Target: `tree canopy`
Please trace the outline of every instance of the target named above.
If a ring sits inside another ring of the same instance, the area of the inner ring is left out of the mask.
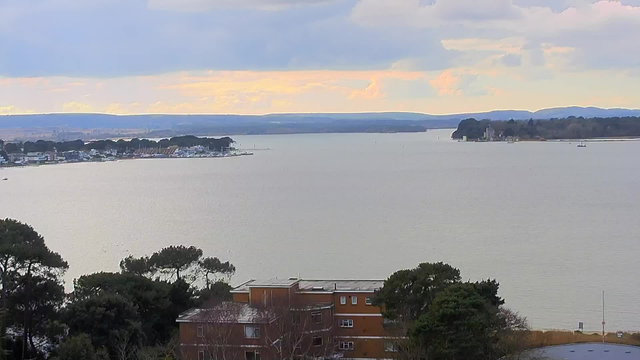
[[[581,117],[569,117],[561,119],[517,121],[513,120],[505,121],[497,121],[469,119],[462,120],[459,124],[457,129],[452,135],[452,139],[462,139],[464,135],[469,139],[478,139],[483,137],[485,129],[490,125],[498,135],[502,134],[505,137],[514,136],[524,139],[582,139],[608,137],[635,137],[640,136],[640,117],[585,118]]]
[[[69,328],[69,335],[87,334],[91,337],[93,344],[97,347],[108,347],[114,336],[120,331],[127,331],[132,333],[141,334],[140,329],[141,325],[137,310],[134,304],[122,296],[113,294],[102,295],[72,302],[67,308],[65,312],[65,321]]]
[[[406,270],[401,270],[394,273],[384,282],[384,286],[377,292],[374,301],[376,305],[383,307],[385,316],[391,319],[402,318],[406,320],[412,320],[416,319],[426,311],[437,294],[448,286],[452,284],[460,282],[460,271],[447,264],[440,262],[438,263],[420,263],[417,268]]]
[[[57,356],[53,359],[58,360],[96,360],[96,353],[90,337],[86,334],[80,334],[75,336],[72,336],[64,340],[57,349]]]
[[[50,250],[45,244],[43,237],[30,226],[11,219],[0,220],[0,277],[2,288],[1,295],[0,330],[0,353],[4,356],[2,350],[6,348],[5,343],[8,326],[19,330],[22,335],[22,353],[36,352],[33,335],[45,335],[48,331],[47,325],[53,325],[54,316],[49,317],[43,314],[47,309],[56,310],[62,305],[62,295],[60,291],[64,272],[68,269],[68,265],[59,254]],[[12,316],[8,316],[8,309],[19,310],[10,312]],[[39,298],[39,296],[50,296],[46,298]]]
[[[500,321],[498,307],[492,304],[498,294],[490,294],[484,285],[470,283],[452,284],[438,294],[426,313],[420,317],[410,331],[411,339],[420,343],[425,350],[429,360],[484,359],[495,359],[499,358],[496,346],[498,340],[497,334],[500,329]]]
[[[207,289],[209,289],[213,283],[216,283],[218,279],[216,278],[219,276],[230,278],[234,274],[236,270],[235,266],[228,261],[223,263],[216,257],[208,257],[200,260],[199,265],[201,270],[205,277],[205,284]],[[209,276],[213,276],[216,281],[212,281]]]
[[[228,150],[235,141],[229,137],[217,138],[198,137],[191,135],[173,137],[157,141],[153,140],[136,138],[129,140],[125,140],[121,139],[117,141],[109,140],[99,140],[86,143],[80,140],[56,142],[52,141],[42,140],[13,143],[5,143],[4,150],[8,153],[18,153],[41,152],[56,151],[61,152],[85,150],[109,150],[113,149],[122,152],[131,152],[140,148],[152,148],[176,146],[180,147],[203,146],[215,151],[223,151]]]
[[[181,278],[181,273],[185,273],[190,269],[197,265],[203,254],[202,250],[195,247],[194,246],[186,247],[182,245],[176,246],[169,246],[155,253],[150,257],[149,262],[152,266],[160,271],[170,275],[172,278],[174,274],[177,280]]]
[[[195,247],[173,246],[161,250],[148,257],[135,258],[130,256],[120,261],[121,273],[101,272],[82,276],[75,280],[73,293],[65,294],[62,277],[68,265],[59,254],[52,251],[46,246],[43,238],[32,228],[15,220],[0,220],[0,277],[2,281],[2,295],[1,328],[3,334],[0,351],[0,359],[44,359],[48,353],[56,359],[87,359],[106,360],[110,358],[134,358],[140,354],[174,354],[177,325],[175,321],[179,314],[201,303],[230,298],[230,286],[218,280],[227,280],[235,271],[235,267],[214,257],[202,259],[203,251]],[[168,278],[152,278],[156,271],[166,274]],[[186,282],[185,277],[195,281]]]
[[[412,359],[446,360],[469,359],[495,360],[523,349],[518,334],[527,329],[526,321],[503,307],[505,301],[498,295],[499,285],[496,280],[487,280],[479,282],[462,282],[459,270],[447,264],[440,263],[420,263],[417,268],[397,271],[388,278],[374,297],[374,304],[383,308],[383,315],[394,326],[388,325],[388,331],[396,330],[398,339],[401,358]]]
[[[131,255],[121,260],[120,264],[120,268],[123,273],[129,273],[134,274],[140,276],[150,276],[154,274],[156,270],[150,262],[149,257],[144,257],[136,258]]]

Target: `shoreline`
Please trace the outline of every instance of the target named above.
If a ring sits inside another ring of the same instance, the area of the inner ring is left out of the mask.
[[[211,156],[189,157],[171,156],[155,157],[151,156],[147,157],[128,157],[116,158],[112,160],[100,160],[78,161],[45,162],[45,163],[18,164],[4,164],[0,165],[0,170],[11,168],[22,168],[46,166],[57,165],[92,163],[108,163],[120,161],[135,160],[147,160],[151,159],[155,160],[160,159],[202,159],[225,158],[229,158],[245,156],[253,156],[255,153],[245,152],[244,153],[232,154],[220,156]]]
[[[461,139],[451,139],[458,142],[483,143],[507,143],[530,142],[543,142],[560,143],[585,142],[593,143],[602,142],[600,143],[609,142],[635,142],[640,141],[640,137],[617,137],[613,138],[601,138],[579,139],[520,139],[516,141],[512,142],[506,140],[488,141],[490,140],[474,139],[464,141]]]

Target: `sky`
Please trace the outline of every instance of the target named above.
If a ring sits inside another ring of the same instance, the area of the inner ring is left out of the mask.
[[[640,107],[640,0],[109,0],[0,0],[0,114],[67,112],[91,112],[121,114],[162,113],[197,114],[319,112],[412,111],[436,114],[512,109],[532,110],[559,106]]]

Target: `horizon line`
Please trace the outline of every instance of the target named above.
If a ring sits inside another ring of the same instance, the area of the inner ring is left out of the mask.
[[[569,105],[567,106],[561,106],[541,108],[535,110],[521,109],[511,109],[507,108],[499,109],[453,113],[430,113],[414,111],[364,111],[342,112],[276,112],[256,114],[236,113],[138,113],[122,114],[102,112],[33,112],[10,114],[0,114],[0,117],[17,116],[44,115],[96,115],[119,116],[125,117],[130,116],[252,116],[256,117],[276,115],[342,115],[349,114],[353,115],[360,114],[389,114],[393,113],[400,114],[414,114],[434,116],[449,116],[471,114],[481,114],[495,112],[518,111],[534,113],[545,110],[577,108],[584,109],[617,110],[640,111],[640,108],[610,107],[589,106]]]

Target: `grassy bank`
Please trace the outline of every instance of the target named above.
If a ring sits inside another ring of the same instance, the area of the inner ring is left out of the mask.
[[[585,333],[566,331],[531,331],[528,337],[528,348],[535,348],[548,346],[578,343],[583,343],[602,342],[602,337],[601,333],[585,332]],[[622,338],[617,338],[616,333],[607,333],[605,337],[605,342],[640,346],[640,333],[624,333]]]

